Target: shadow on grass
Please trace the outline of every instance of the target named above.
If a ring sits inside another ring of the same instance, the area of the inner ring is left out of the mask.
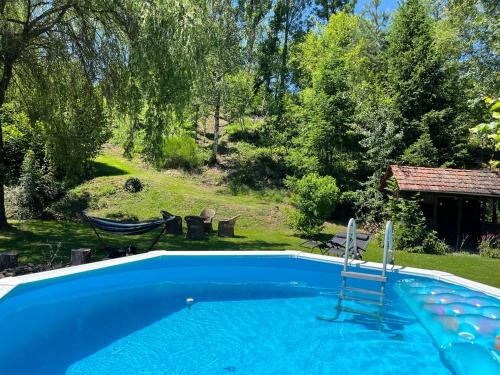
[[[289,246],[289,243],[279,242],[271,242],[263,240],[241,240],[248,237],[243,236],[236,236],[232,238],[220,238],[215,235],[211,235],[204,240],[197,241],[185,239],[182,235],[180,236],[163,236],[162,238],[155,247],[156,249],[165,250],[176,250],[180,251],[185,250],[196,250],[205,251],[224,250],[228,251],[233,250],[283,250]]]
[[[92,166],[95,170],[94,177],[113,176],[127,175],[129,173],[126,171],[121,169],[114,166],[112,166],[108,164],[96,161],[92,161]]]
[[[92,249],[92,261],[102,260],[108,255],[105,249],[104,243],[110,247],[124,249],[131,244],[138,248],[139,253],[146,251],[153,240],[159,233],[159,228],[149,233],[137,236],[123,236],[99,232],[105,243],[99,241],[92,229],[85,223],[45,220],[35,220],[31,221],[14,222],[12,228],[0,232],[0,251],[19,251],[20,263],[35,262],[43,261],[50,246],[54,249],[60,246],[59,257],[63,263],[69,263],[72,249],[85,248]],[[215,233],[200,241],[194,241],[185,239],[184,235],[173,236],[163,234],[152,250],[207,250],[282,250],[290,247],[290,243],[261,240],[248,240],[246,236],[239,235],[233,238],[220,238]]]

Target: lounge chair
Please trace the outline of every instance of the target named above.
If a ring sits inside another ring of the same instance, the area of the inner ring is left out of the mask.
[[[186,238],[193,240],[203,240],[205,237],[205,224],[203,219],[199,216],[187,216],[183,219],[185,219],[187,226],[187,231]]]
[[[218,236],[221,237],[234,237],[234,229],[236,221],[240,216],[241,215],[237,215],[229,219],[221,220],[218,223]]]
[[[205,233],[211,233],[213,230],[212,225],[212,221],[216,214],[216,212],[214,209],[204,208],[200,214],[200,216],[203,220]]]
[[[161,236],[166,230],[168,223],[174,220],[176,216],[165,216],[161,219],[144,221],[118,221],[90,216],[84,211],[83,215],[88,221],[98,238],[104,246],[104,248],[111,249],[99,234],[98,230],[116,234],[129,236],[147,233],[159,227],[163,226],[163,227],[159,234],[154,238],[147,251],[150,251],[160,238]],[[132,248],[131,244],[128,248]]]
[[[161,213],[164,219],[165,218],[173,217],[176,219],[169,221],[166,225],[166,233],[171,234],[177,235],[183,233],[182,222],[182,218],[183,217],[174,215],[166,211],[161,211]]]
[[[341,232],[343,233],[338,233],[329,240],[325,242],[321,242],[312,240],[307,241],[302,244],[308,246],[312,248],[318,248],[323,255],[331,255],[344,256],[345,250],[346,236],[346,232]],[[363,252],[366,251],[367,246],[371,239],[371,235],[367,233],[357,233],[356,238],[356,242],[357,248],[355,252],[355,257],[358,259],[362,259]]]

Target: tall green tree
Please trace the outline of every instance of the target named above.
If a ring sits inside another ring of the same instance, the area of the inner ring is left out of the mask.
[[[140,20],[127,46],[130,48],[130,57],[124,67],[122,75],[126,78],[124,92],[120,97],[120,106],[117,110],[127,115],[131,144],[135,133],[144,130],[144,146],[142,151],[147,160],[153,164],[160,165],[162,160],[162,150],[165,139],[175,131],[175,124],[184,120],[186,109],[193,97],[193,82],[203,74],[208,77],[204,62],[211,40],[207,23],[211,20],[206,1],[181,2],[174,0],[157,0],[147,3],[146,8],[137,1],[136,15]]]
[[[437,49],[434,38],[434,24],[429,15],[429,10],[421,0],[407,0],[398,8],[391,25],[388,37],[388,73],[389,91],[401,116],[400,127],[403,133],[402,146],[406,149],[419,140],[424,133],[429,133],[431,144],[442,152],[440,162],[450,155],[456,127],[455,119],[456,115],[456,92],[459,88],[454,84],[459,80],[452,69],[447,69],[444,57]],[[423,149],[416,145],[412,151]]]
[[[242,58],[240,31],[237,26],[237,10],[231,0],[212,0],[208,2],[207,35],[208,35],[207,44],[207,48],[204,63],[205,72],[200,78],[198,82],[198,91],[206,105],[212,109],[214,121],[214,135],[212,149],[213,156],[216,161],[218,152],[221,112],[228,94],[229,88],[229,77],[237,72],[242,66],[243,59]]]
[[[483,98],[489,96],[496,96],[500,90],[500,77],[498,73],[500,69],[500,27],[500,8],[497,0],[449,0],[446,9],[446,22],[454,31],[456,38],[451,41],[457,49],[461,70],[461,75],[470,81],[476,98]]]
[[[310,169],[301,172],[314,172],[335,177],[343,189],[348,190],[355,179],[354,173],[359,164],[355,161],[359,158],[359,136],[355,128],[355,118],[356,102],[353,93],[358,78],[366,65],[367,60],[363,55],[363,34],[358,17],[343,12],[333,16],[322,32],[318,33],[312,31],[308,33],[303,42],[298,45],[294,53],[294,58],[301,73],[299,83],[302,89],[299,95],[300,105],[297,116],[299,131],[295,139],[296,147],[292,154],[293,163],[299,170],[306,166]]]
[[[58,60],[74,61],[74,67],[86,73],[89,82],[95,81],[101,72],[101,63],[110,56],[106,51],[106,47],[121,40],[124,27],[131,20],[127,17],[129,8],[121,1],[106,2],[89,0],[62,0],[46,1],[28,0],[24,1],[1,0],[0,7],[0,110],[9,97],[13,81],[20,77],[21,73],[38,67],[33,58],[35,56],[45,64],[49,65]],[[4,200],[5,167],[2,130],[0,128],[0,227],[7,225]],[[87,89],[94,90],[93,85],[87,85]]]
[[[295,35],[299,36],[303,34],[305,19],[304,21],[303,12],[307,4],[307,0],[275,0],[272,12],[272,17],[268,25],[265,37],[259,48],[258,76],[257,85],[263,84],[268,95],[268,110],[271,115],[275,115],[280,120],[284,111],[284,100],[288,87],[290,75],[290,46]]]
[[[318,19],[327,23],[331,16],[343,10],[350,11],[354,11],[356,0],[314,0],[314,12]]]
[[[247,68],[250,70],[254,67],[254,60],[256,49],[256,43],[264,31],[265,22],[265,18],[268,14],[272,6],[272,0],[238,0],[238,17],[244,35],[246,51],[245,55]]]

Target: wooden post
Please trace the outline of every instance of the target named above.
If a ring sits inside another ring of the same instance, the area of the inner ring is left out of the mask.
[[[436,196],[434,196],[433,213],[433,229],[437,231],[438,227],[437,225],[438,213],[438,197]]]
[[[17,266],[18,264],[18,252],[14,251],[7,251],[9,252],[4,252],[0,253],[0,271],[1,271],[8,268],[13,268]]]
[[[492,222],[495,226],[497,223],[497,201],[496,199],[492,199]]]
[[[89,263],[91,259],[91,249],[82,248],[80,249],[72,249],[71,252],[71,264],[74,265],[79,265]]]
[[[457,236],[455,249],[458,250],[458,248],[460,241],[461,230],[462,218],[462,202],[463,204],[462,198],[458,198],[458,206],[457,225]]]

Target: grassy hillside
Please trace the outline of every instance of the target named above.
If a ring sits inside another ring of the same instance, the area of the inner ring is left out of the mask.
[[[219,238],[214,234],[204,241],[190,241],[181,236],[163,236],[154,249],[179,250],[278,250],[290,249],[307,250],[299,245],[304,241],[298,237],[285,225],[286,197],[279,192],[263,193],[249,192],[235,196],[220,181],[220,176],[213,170],[197,175],[191,175],[173,171],[156,171],[136,161],[130,161],[122,157],[117,150],[106,149],[96,161],[97,177],[77,187],[72,192],[79,196],[89,193],[89,210],[92,215],[103,217],[145,219],[160,217],[160,210],[167,210],[176,215],[198,214],[205,206],[217,209],[216,223],[218,218],[227,218],[237,214],[242,215],[236,226],[236,238]],[[93,249],[97,259],[106,255],[95,251],[100,247],[93,232],[86,223],[51,221],[15,222],[12,230],[0,233],[0,250],[19,250],[22,261],[37,261],[49,256],[49,249],[60,246],[60,255],[67,258],[72,248],[88,247]],[[457,275],[500,287],[500,260],[489,259],[471,255],[453,255],[439,256],[398,252],[395,261],[400,265],[443,270]],[[136,237],[103,236],[113,245],[125,246],[131,241],[144,251],[155,233]],[[140,178],[144,185],[143,192],[129,193],[123,189],[123,182],[131,176]],[[381,261],[382,250],[372,241],[365,256],[366,260]],[[327,224],[324,231],[325,236],[344,229],[339,225]]]

